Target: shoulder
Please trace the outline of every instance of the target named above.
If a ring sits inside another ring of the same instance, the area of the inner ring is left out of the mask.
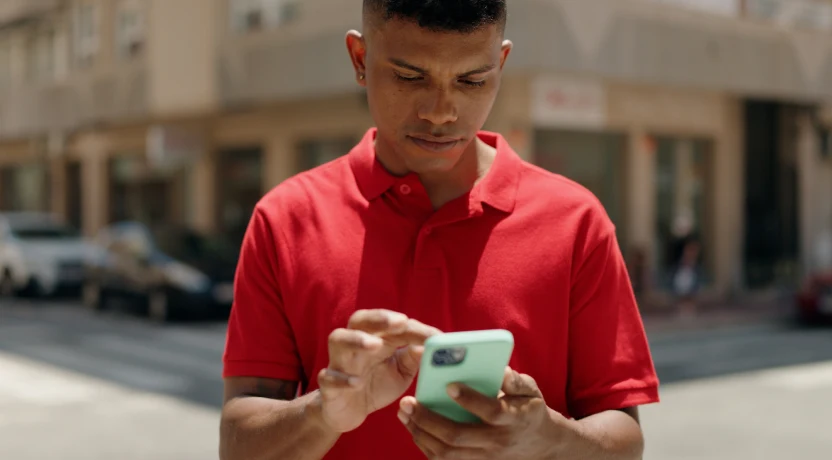
[[[349,162],[349,155],[345,155],[337,159],[315,168],[298,174],[285,180],[273,188],[260,199],[255,208],[255,213],[264,217],[271,223],[284,223],[306,217],[322,208],[335,206],[346,201],[356,186]]]
[[[591,240],[597,240],[614,232],[615,227],[599,199],[588,189],[575,181],[526,162],[523,163],[518,193],[518,206],[521,211],[525,209],[540,217],[544,222],[558,227],[559,231],[572,233],[579,239],[583,236]]]

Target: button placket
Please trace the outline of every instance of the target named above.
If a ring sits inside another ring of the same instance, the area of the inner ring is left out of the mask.
[[[431,241],[431,235],[433,235],[435,229],[431,226],[425,225],[419,232],[417,238],[414,261],[416,268],[424,269],[427,268],[436,268],[438,263],[437,260],[439,248],[436,241]]]

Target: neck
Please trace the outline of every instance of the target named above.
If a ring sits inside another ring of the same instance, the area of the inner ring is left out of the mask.
[[[424,173],[419,174],[419,178],[429,197],[434,209],[438,209],[449,202],[469,192],[488,172],[496,157],[496,149],[485,143],[477,137],[468,146],[458,162],[449,170]],[[377,142],[376,147],[377,157],[384,167],[393,174],[401,176],[407,174],[406,168],[402,165],[398,168],[382,155],[379,155],[380,146]]]
[[[467,193],[480,181],[485,177],[494,161],[497,151],[477,137],[468,147],[461,157],[459,162],[450,170],[432,173],[421,174],[420,179],[430,199],[434,209],[438,209],[447,203]]]

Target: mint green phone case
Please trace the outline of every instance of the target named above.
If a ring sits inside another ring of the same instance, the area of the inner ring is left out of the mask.
[[[479,331],[448,333],[430,337],[425,344],[425,350],[421,360],[415,396],[420,403],[435,412],[457,422],[466,423],[477,423],[481,420],[457,404],[447,393],[447,386],[452,383],[464,383],[477,391],[490,397],[498,396],[514,345],[513,335],[508,330],[485,330]],[[459,349],[464,349],[465,353],[460,362],[456,363],[460,355]]]

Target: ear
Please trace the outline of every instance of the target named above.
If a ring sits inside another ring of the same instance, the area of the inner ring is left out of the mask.
[[[504,40],[502,44],[501,52],[500,65],[500,69],[502,70],[509,55],[513,47],[513,43],[509,40]]]
[[[355,30],[350,30],[346,36],[346,46],[356,73],[356,79],[359,85],[366,86],[366,46],[364,38],[362,34]]]

